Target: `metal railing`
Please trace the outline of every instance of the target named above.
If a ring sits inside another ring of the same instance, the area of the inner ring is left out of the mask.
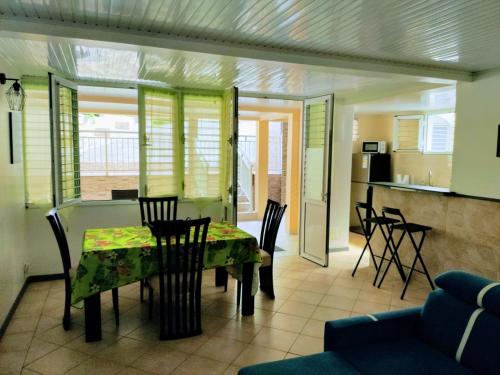
[[[134,131],[116,131],[100,130],[86,131],[79,131],[80,137],[80,171],[82,176],[134,176],[139,174],[139,147],[138,132]]]
[[[269,149],[268,172],[270,174],[282,174],[282,138],[279,136],[273,136],[269,135]],[[256,164],[256,136],[238,136],[238,149],[247,159],[252,165]]]
[[[249,204],[249,211],[254,211],[254,198],[253,189],[254,191],[253,182],[253,167],[251,163],[248,159],[246,155],[240,150],[238,150],[238,183],[242,193],[247,197]]]

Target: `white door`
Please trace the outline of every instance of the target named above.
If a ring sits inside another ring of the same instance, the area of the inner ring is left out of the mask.
[[[305,258],[323,266],[328,266],[330,201],[333,120],[333,94],[304,101],[303,117],[302,156],[302,182],[301,205],[300,240],[300,255]]]

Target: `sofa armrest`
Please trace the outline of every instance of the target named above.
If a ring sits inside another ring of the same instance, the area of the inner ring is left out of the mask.
[[[342,349],[360,345],[382,341],[391,341],[414,336],[416,326],[420,318],[421,312],[421,307],[407,309],[376,314],[369,316],[368,315],[325,322],[324,350],[328,351]]]

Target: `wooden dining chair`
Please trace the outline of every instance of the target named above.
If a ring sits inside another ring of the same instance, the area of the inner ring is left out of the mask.
[[[287,206],[286,204],[282,206],[279,202],[268,199],[265,210],[261,228],[259,245],[262,259],[262,264],[259,269],[260,289],[267,294],[270,298],[274,299],[273,273],[274,253],[278,231]],[[237,304],[240,305],[241,293],[241,281],[238,281],[237,286]],[[228,276],[226,272],[225,286],[225,291],[227,291]]]
[[[194,336],[202,333],[201,320],[201,291],[204,254],[209,223],[211,219],[207,218],[192,220],[158,221],[148,224],[157,241],[158,275],[148,279],[150,317],[152,319],[154,295],[155,291],[159,293],[160,307],[160,340],[169,340]]]
[[[154,221],[160,221],[177,220],[177,212],[178,196],[167,196],[165,197],[138,197],[139,202],[141,219],[141,224],[144,226]],[[140,298],[141,302],[144,301],[144,292],[145,280],[140,280]]]
[[[53,208],[45,215],[50,224],[57,241],[62,262],[63,268],[65,287],[65,297],[63,321],[63,327],[65,330],[69,330],[71,325],[71,317],[70,313],[71,303],[71,281],[77,269],[71,267],[71,261],[68,243],[63,226],[56,208]],[[119,315],[118,292],[118,288],[112,288],[112,294],[113,306],[115,317],[116,325],[119,326]]]

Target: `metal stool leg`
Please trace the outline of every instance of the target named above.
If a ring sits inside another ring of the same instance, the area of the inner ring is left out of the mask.
[[[370,241],[374,233],[377,226],[376,224],[371,231],[369,235],[367,234],[365,229],[363,225],[362,227],[363,233],[365,237],[366,242],[361,254],[352,273],[353,278],[355,274],[363,256],[367,248],[368,248],[372,258],[375,269],[378,272],[379,267],[378,266],[374,255],[373,250],[371,247]]]
[[[395,247],[387,266],[377,287],[380,288],[385,278],[392,263],[397,255],[399,248],[406,233],[406,231],[403,231],[401,236],[398,241],[397,245]]]
[[[390,246],[390,240],[392,243],[394,242],[392,237],[393,231],[393,226],[389,227],[388,228],[389,235],[387,239],[385,235],[385,234],[381,227],[382,232],[385,240],[386,240],[386,245],[382,254],[381,260],[380,261],[379,266],[372,284],[374,287],[381,271],[383,263],[386,258],[387,250]],[[392,256],[393,252],[394,251],[390,251]]]

